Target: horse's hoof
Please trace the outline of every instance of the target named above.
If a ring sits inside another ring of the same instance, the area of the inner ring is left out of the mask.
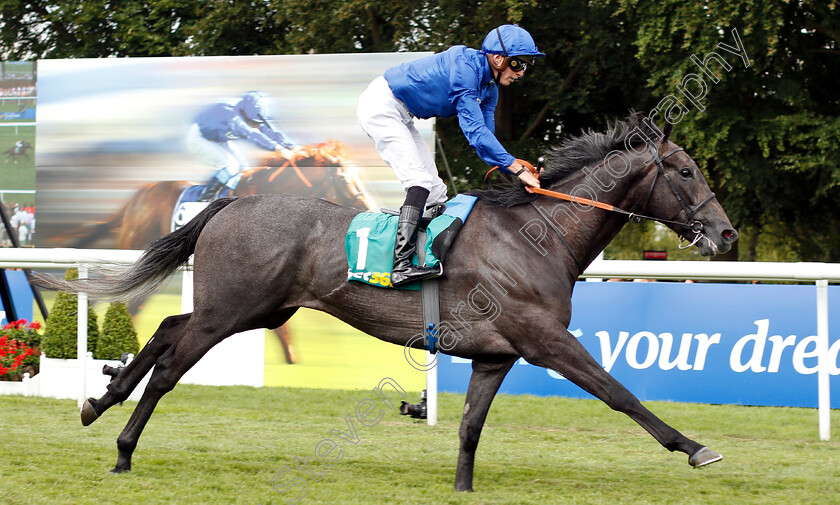
[[[695,468],[699,468],[714,463],[723,459],[722,455],[704,446],[689,457],[689,464]]]
[[[81,409],[81,421],[83,426],[87,426],[93,423],[99,416],[96,412],[94,408],[93,403],[97,400],[90,398],[85,401]]]
[[[116,467],[109,472],[109,473],[113,475],[117,475],[130,471],[130,468],[122,468]]]

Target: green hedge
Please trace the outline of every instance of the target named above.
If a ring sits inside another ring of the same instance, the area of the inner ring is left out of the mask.
[[[136,356],[139,351],[139,344],[136,331],[133,325],[132,319],[125,303],[117,302],[111,303],[106,312],[101,333],[99,337],[94,355],[95,359],[119,359],[123,353],[130,352]]]

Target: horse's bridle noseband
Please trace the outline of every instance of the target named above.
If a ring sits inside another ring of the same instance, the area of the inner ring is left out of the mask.
[[[681,196],[671,178],[664,169],[663,161],[677,152],[684,151],[682,147],[677,147],[661,157],[653,143],[648,142],[647,146],[652,155],[657,166],[657,171],[646,198],[641,215],[631,215],[631,219],[639,221],[643,218],[657,221],[664,224],[670,224],[690,229],[695,235],[695,239],[685,248],[690,247],[696,243],[703,234],[704,230],[704,224],[695,218],[696,213],[704,206],[715,198],[715,194],[712,192],[692,209]],[[687,221],[685,222],[647,217],[644,214],[648,205],[659,175],[663,177],[667,183],[672,193],[677,200],[686,216]]]

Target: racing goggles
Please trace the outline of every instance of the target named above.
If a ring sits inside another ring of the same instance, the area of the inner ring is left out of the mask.
[[[534,64],[534,58],[527,58],[520,56],[508,57],[508,67],[514,72],[525,72],[528,68]]]

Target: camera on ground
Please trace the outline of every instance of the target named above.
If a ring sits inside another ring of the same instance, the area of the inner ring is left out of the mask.
[[[412,418],[421,419],[427,419],[427,413],[426,390],[424,389],[421,393],[421,401],[414,405],[404,401],[401,402],[400,411],[400,415],[408,415]]]
[[[107,364],[103,366],[102,373],[103,375],[107,375],[111,377],[110,381],[112,382],[120,373],[125,367],[135,356],[131,353],[123,353],[120,358],[121,365],[116,367],[112,367]]]

